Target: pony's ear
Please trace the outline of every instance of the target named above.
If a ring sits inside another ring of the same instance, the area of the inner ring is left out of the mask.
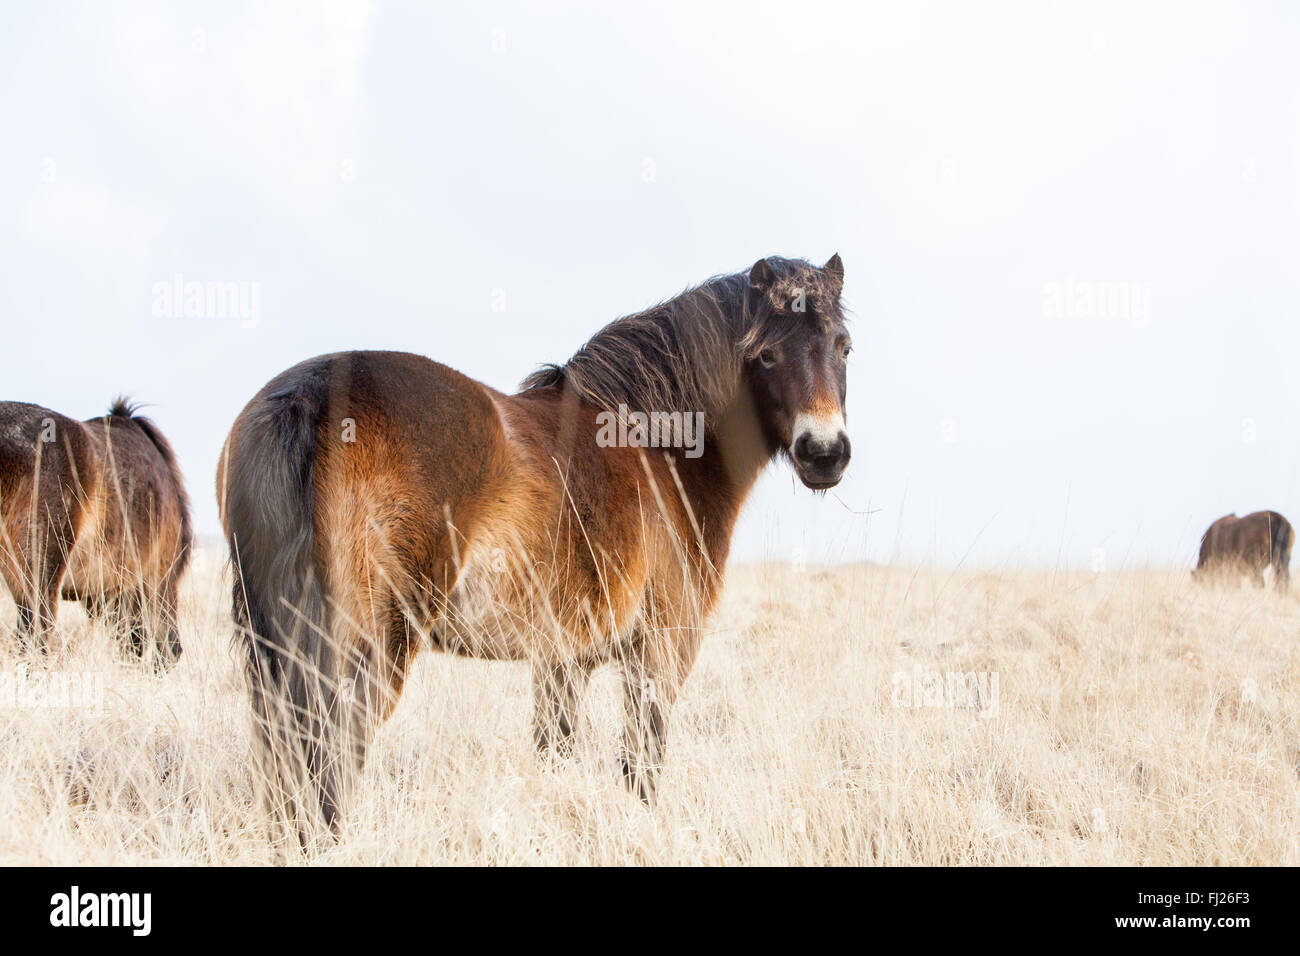
[[[836,252],[826,263],[823,268],[826,275],[830,278],[834,295],[838,297],[842,291],[844,276],[844,268],[840,255]]]
[[[765,290],[770,287],[775,278],[773,269],[767,259],[760,259],[752,267],[749,274],[749,280],[751,287],[760,290]]]

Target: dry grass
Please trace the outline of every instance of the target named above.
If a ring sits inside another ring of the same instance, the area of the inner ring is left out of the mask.
[[[614,765],[617,710],[613,674],[597,673],[573,760],[543,766],[531,749],[529,668],[422,655],[395,718],[381,732],[345,840],[314,859],[320,863],[595,864],[1300,864],[1300,599],[1251,590],[1195,588],[1186,573],[949,573],[859,566],[795,574],[787,567],[735,567],[704,652],[673,715],[660,802],[649,812],[622,791]],[[252,804],[246,707],[230,644],[224,571],[208,556],[189,575],[181,610],[186,656],[170,675],[155,677],[121,659],[106,634],[65,602],[49,669],[100,674],[104,702],[99,710],[22,706],[0,696],[0,864],[270,863]],[[997,692],[987,708],[898,706],[895,674],[996,674]],[[12,682],[22,663],[12,651],[14,610],[0,601],[1,673]]]

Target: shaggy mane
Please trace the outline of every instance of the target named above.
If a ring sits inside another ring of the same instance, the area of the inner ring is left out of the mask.
[[[777,343],[808,318],[824,322],[843,321],[837,292],[827,274],[804,259],[767,258],[775,277],[764,290],[751,286],[747,272],[718,276],[642,312],[616,319],[599,331],[565,363],[543,365],[521,382],[521,391],[566,387],[603,410],[616,411],[620,403],[633,410],[705,412],[706,427],[711,429],[721,410],[733,399],[741,383],[745,363],[769,345]],[[798,292],[804,293],[806,312],[791,312],[791,304]]]

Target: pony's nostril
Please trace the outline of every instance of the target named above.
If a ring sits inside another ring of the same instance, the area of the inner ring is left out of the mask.
[[[849,453],[849,443],[846,435],[841,433],[832,441],[814,441],[810,433],[804,432],[794,443],[793,451],[795,459],[803,464],[821,467],[830,467],[847,460]]]

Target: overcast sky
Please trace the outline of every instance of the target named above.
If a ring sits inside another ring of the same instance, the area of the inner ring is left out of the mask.
[[[856,348],[848,372],[853,465],[835,494],[817,498],[774,465],[744,513],[733,553],[746,559],[894,560],[987,566],[1187,564],[1212,518],[1269,507],[1300,521],[1300,80],[1298,15],[1284,4],[570,4],[549,2],[433,11],[425,4],[43,4],[0,11],[0,214],[1,398],[33,401],[82,419],[102,412],[117,391],[142,399],[178,449],[203,534],[218,530],[212,480],[218,451],[235,414],[268,378],[304,357],[337,349],[394,348],[423,353],[500,389],[510,389],[539,362],[562,360],[605,322],[769,254],[843,259]],[[178,275],[186,282],[243,282],[251,315],[190,317],[161,298]]]

